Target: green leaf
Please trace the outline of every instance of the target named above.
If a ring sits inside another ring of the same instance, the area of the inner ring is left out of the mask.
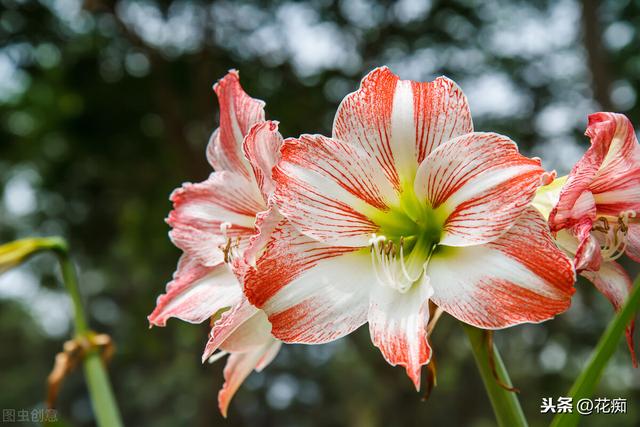
[[[640,303],[640,275],[635,279],[633,290],[623,308],[617,314],[610,323],[600,339],[584,370],[580,374],[571,388],[568,395],[573,398],[574,403],[584,398],[590,398],[593,394],[603,372],[608,362],[617,349],[620,341],[624,334],[625,329],[630,320],[634,317]],[[562,427],[577,426],[580,420],[580,414],[575,411],[574,412],[557,414],[550,425],[553,427]]]

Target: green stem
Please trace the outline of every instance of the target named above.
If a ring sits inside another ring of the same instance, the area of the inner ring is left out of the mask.
[[[98,351],[94,349],[88,352],[83,359],[84,370],[98,427],[122,427],[122,422],[105,367]],[[83,307],[75,268],[70,258],[66,242],[60,239],[53,249],[56,251],[60,264],[64,283],[73,303],[75,332],[76,337],[86,337],[92,333],[89,329]]]
[[[116,402],[113,393],[107,373],[100,355],[97,351],[93,350],[86,355],[84,361],[84,371],[88,386],[97,423],[101,427],[119,427],[123,425],[120,416],[119,410]]]
[[[76,336],[80,336],[84,335],[89,331],[79,289],[75,268],[66,250],[58,250],[57,254],[61,269],[62,276],[67,292],[71,298],[74,312],[74,318],[75,332]]]
[[[519,427],[528,425],[516,394],[515,392],[509,391],[500,386],[493,375],[489,359],[486,342],[485,331],[469,325],[463,325],[471,346],[477,366],[481,376],[499,426],[504,427]],[[493,350],[493,356],[497,373],[501,381],[508,386],[512,386],[509,376],[496,347],[494,345]]]
[[[592,396],[606,366],[610,359],[618,348],[621,339],[627,326],[640,306],[640,275],[635,280],[632,291],[623,307],[609,324],[607,328],[601,337],[588,362],[585,369],[581,373],[575,381],[569,392],[568,396],[573,398],[574,411],[570,413],[565,413],[557,414],[550,425],[553,427],[570,427],[577,426],[580,421],[580,414],[575,410],[575,406],[579,400]]]

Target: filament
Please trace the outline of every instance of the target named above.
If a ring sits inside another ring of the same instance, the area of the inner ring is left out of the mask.
[[[404,238],[400,238],[399,244],[387,240],[385,236],[380,236],[373,234],[369,240],[370,250],[374,274],[378,282],[385,286],[395,289],[402,293],[408,291],[415,282],[418,281],[424,272],[424,266],[415,274],[411,275],[410,259],[405,259],[404,248]]]
[[[610,221],[605,217],[599,217],[592,230],[600,232],[604,234],[604,242],[601,246],[601,255],[605,261],[613,261],[621,257],[624,253],[627,247],[628,240],[627,236],[628,234],[630,218],[636,218],[636,211],[625,211],[619,215],[616,222]]]

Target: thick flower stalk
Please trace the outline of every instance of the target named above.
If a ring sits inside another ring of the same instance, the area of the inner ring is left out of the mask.
[[[165,293],[158,298],[156,308],[148,318],[151,325],[164,326],[168,318],[175,317],[191,323],[200,323],[211,318],[213,325],[202,359],[207,360],[218,350],[214,358],[230,353],[224,371],[225,383],[219,394],[219,404],[222,414],[226,416],[229,402],[245,378],[254,370],[259,371],[269,364],[278,353],[281,343],[270,335],[271,327],[264,312],[249,304],[243,294],[241,282],[246,263],[253,261],[252,252],[260,248],[268,235],[271,224],[280,220],[277,212],[268,206],[267,201],[272,190],[271,169],[278,159],[278,151],[283,139],[277,131],[277,123],[264,121],[264,102],[249,97],[243,90],[236,71],[231,71],[214,86],[220,105],[220,127],[213,133],[207,148],[207,157],[214,170],[206,181],[194,184],[187,183],[174,191],[171,197],[174,207],[168,218],[171,241],[183,251],[177,270]]]
[[[368,321],[372,340],[390,364],[403,366],[415,386],[419,389],[421,367],[429,362],[432,353],[427,338],[430,302],[464,322],[484,329],[498,329],[526,322],[542,322],[569,308],[575,276],[571,261],[553,242],[544,218],[529,205],[545,175],[539,160],[521,156],[515,143],[501,134],[474,132],[466,97],[454,82],[443,77],[428,83],[401,80],[386,68],[377,68],[363,79],[360,89],[345,98],[336,113],[332,138],[310,134],[283,141],[280,160],[273,170],[274,201],[284,218],[275,228],[264,250],[258,253],[255,268],[250,268],[245,277],[245,292],[250,302],[267,312],[274,336],[286,342],[321,343],[341,338]]]
[[[640,148],[631,123],[624,115],[612,113],[597,113],[590,116],[586,133],[592,144],[583,157],[574,167],[568,177],[558,179],[553,185],[541,189],[535,203],[543,213],[548,213],[550,229],[555,233],[557,244],[573,257],[576,270],[595,285],[598,290],[610,301],[616,311],[620,310],[631,291],[632,280],[616,260],[625,253],[636,262],[640,261],[640,222],[637,216],[640,212]],[[637,366],[633,342],[634,321],[627,327],[627,339],[633,362]]]

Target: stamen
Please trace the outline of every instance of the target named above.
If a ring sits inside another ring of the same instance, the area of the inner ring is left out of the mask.
[[[368,242],[372,247],[377,246],[381,242],[387,241],[385,236],[377,236],[374,232]]]
[[[636,211],[625,211],[620,214],[615,222],[611,222],[605,217],[600,217],[592,228],[592,230],[600,232],[604,234],[604,242],[601,246],[601,255],[605,261],[613,261],[621,257],[625,251],[627,246],[627,237],[629,229],[629,225],[630,219],[636,218]]]
[[[231,254],[231,239],[227,239],[226,245],[220,249],[222,249],[224,256],[224,261],[225,263],[229,263],[232,257]]]
[[[227,232],[233,225],[229,222],[222,222],[219,227],[223,238],[227,242],[223,245],[218,246],[222,251],[224,255],[224,262],[228,263],[232,262],[234,258],[238,256],[240,244],[240,236],[237,236],[234,243],[231,237],[228,236]]]
[[[232,227],[232,224],[229,222],[222,222],[219,227],[220,227],[220,230],[224,239],[227,240],[227,230]]]
[[[383,276],[384,274],[384,264],[382,257],[383,245],[379,245],[387,240],[385,236],[378,236],[374,233],[369,240],[371,256],[372,260],[372,265],[374,270],[374,274],[378,282],[383,284],[387,282]],[[382,268],[383,270],[381,273],[380,268]]]
[[[414,259],[413,262],[409,259],[405,259],[404,248],[405,238],[401,237],[398,244],[393,241],[388,241],[385,236],[380,236],[373,234],[369,240],[371,257],[375,276],[377,281],[383,285],[388,286],[403,293],[408,291],[412,286],[424,273],[424,260]],[[419,271],[415,271],[419,266]],[[414,257],[419,256],[417,253]]]
[[[417,277],[414,278],[410,276],[409,272],[407,271],[406,264],[404,260],[404,255],[403,246],[400,246],[400,263],[404,277],[412,283],[413,283],[419,279],[422,274],[422,272],[419,273]]]
[[[605,233],[607,233],[608,232],[610,228],[608,220],[604,217],[599,217],[596,223],[597,225],[593,226],[592,229],[598,231]],[[602,222],[602,225],[598,225],[598,222]]]

